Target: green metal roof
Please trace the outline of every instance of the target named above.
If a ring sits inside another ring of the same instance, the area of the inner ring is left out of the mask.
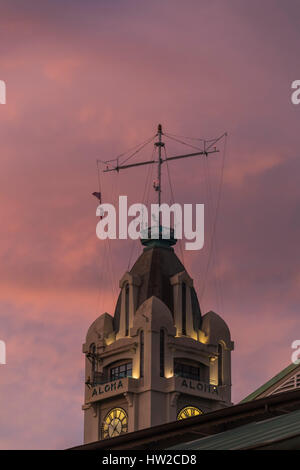
[[[240,403],[243,403],[254,400],[276,383],[286,376],[300,365],[292,363],[284,369],[256,390],[243,399]]]
[[[172,447],[169,449],[180,450],[231,450],[246,449],[259,444],[267,445],[284,439],[296,437],[300,435],[300,409],[292,412],[273,418],[258,422],[254,422],[243,426],[214,435],[199,439]]]

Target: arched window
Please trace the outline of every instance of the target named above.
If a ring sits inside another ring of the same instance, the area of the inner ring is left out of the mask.
[[[144,375],[144,333],[142,330],[140,333],[140,377],[143,377]]]
[[[218,385],[222,385],[223,383],[223,346],[220,342],[218,345]]]
[[[182,335],[186,335],[186,284],[184,283],[182,283]]]
[[[129,334],[129,286],[130,285],[126,284],[125,291],[125,336],[128,336]]]
[[[162,328],[160,331],[160,376],[163,377],[165,376],[165,336],[164,331]]]

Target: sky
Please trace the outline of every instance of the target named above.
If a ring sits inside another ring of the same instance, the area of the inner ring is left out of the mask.
[[[299,78],[299,37],[300,5],[298,1],[260,0],[162,0],[158,1],[116,0],[112,2],[100,0],[2,0],[0,6],[0,80],[6,81],[7,103],[0,106],[0,217],[0,339],[6,342],[8,364],[0,366],[0,449],[62,449],[83,442],[84,357],[82,347],[88,327],[96,317],[106,311],[113,314],[121,277],[141,251],[139,242],[123,241],[102,242],[96,236],[96,201],[90,194],[98,190],[97,159],[108,160],[155,135],[158,122],[169,134],[208,139],[228,132],[225,160],[224,141],[220,143],[220,152],[206,161],[200,159],[169,163],[176,202],[205,203],[205,242],[203,250],[183,252],[184,263],[198,291],[202,313],[213,309],[224,318],[230,328],[235,347],[232,357],[233,402],[237,402],[291,362],[291,342],[300,337],[299,324],[300,283],[299,250],[300,229],[299,136],[300,107],[291,103],[291,83]],[[131,202],[140,202],[147,179],[145,167],[118,174],[100,174],[104,202],[116,201],[119,194],[127,194]],[[166,138],[168,155],[186,151],[187,147]],[[163,199],[168,200],[168,180],[163,173]],[[150,145],[136,158],[147,159],[153,153]],[[219,210],[216,209],[221,180],[222,188]],[[216,227],[213,248],[211,244],[214,225]],[[206,270],[211,251],[211,262]]]

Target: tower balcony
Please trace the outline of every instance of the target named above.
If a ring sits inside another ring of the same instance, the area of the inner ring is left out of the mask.
[[[227,397],[228,390],[228,386],[224,385],[218,386],[205,382],[184,377],[176,376],[172,376],[167,379],[168,383],[168,387],[167,388],[168,392],[175,392],[183,394],[192,395],[197,397],[206,398],[210,400],[221,401],[226,401]]]
[[[103,400],[120,395],[126,393],[135,392],[139,383],[139,379],[137,379],[130,377],[123,377],[112,381],[108,381],[95,385],[91,386],[87,392],[86,403],[92,403]]]

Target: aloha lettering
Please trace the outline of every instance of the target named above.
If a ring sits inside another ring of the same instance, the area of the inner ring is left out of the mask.
[[[105,386],[94,387],[92,394],[92,397],[96,396],[112,391],[116,391],[123,387],[123,384],[121,380],[117,381],[119,382],[114,382],[103,385]]]
[[[197,390],[203,392],[215,394],[218,394],[218,390],[217,387],[212,385],[200,382],[191,381],[188,381],[184,379],[181,384],[182,387],[185,387],[193,390]]]

